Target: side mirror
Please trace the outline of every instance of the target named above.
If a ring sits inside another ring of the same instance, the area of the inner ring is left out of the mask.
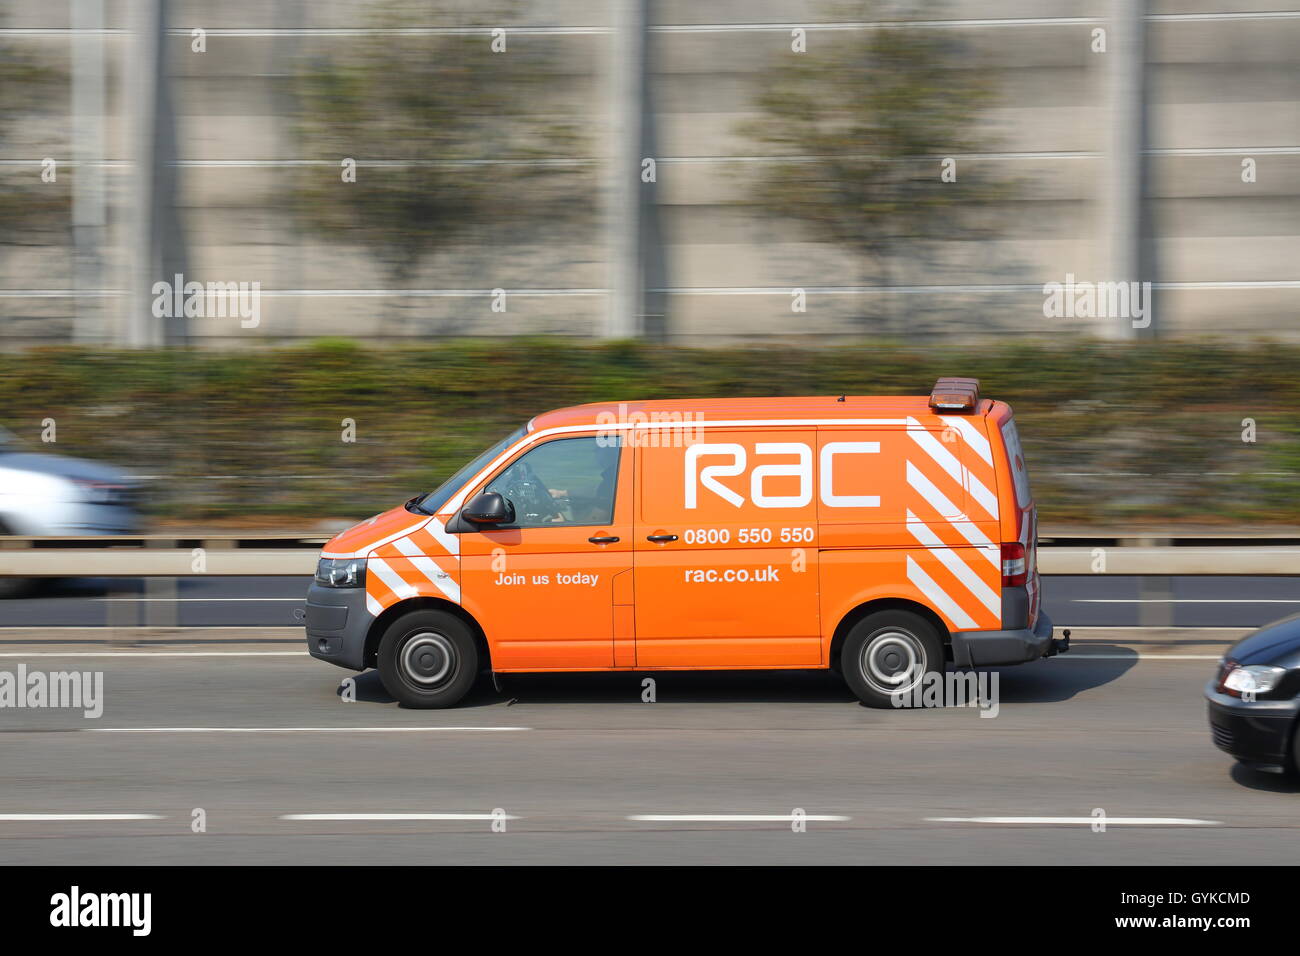
[[[477,495],[465,505],[462,512],[465,518],[473,523],[492,524],[511,524],[515,519],[515,509],[509,500],[497,492],[485,492]]]

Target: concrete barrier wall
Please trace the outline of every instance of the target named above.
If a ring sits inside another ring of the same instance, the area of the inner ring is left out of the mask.
[[[788,48],[789,29],[739,29],[754,24],[807,24],[814,53],[829,13],[820,2],[679,0],[651,4],[653,75],[670,333],[697,343],[768,337],[799,341],[887,333],[904,337],[976,338],[996,333],[1044,334],[1089,330],[1087,321],[1043,318],[1041,284],[1066,277],[1106,278],[1099,202],[1109,121],[1103,99],[1102,57],[1089,51],[1090,31],[1108,3],[961,0],[946,7],[957,34],[1002,76],[1000,101],[979,119],[998,144],[996,155],[969,163],[994,165],[1021,183],[1017,199],[990,209],[987,241],[937,241],[925,265],[903,263],[904,285],[953,287],[907,291],[901,320],[881,320],[879,293],[850,288],[870,284],[857,257],[799,225],[748,205],[766,149],[739,134],[737,126],[755,115],[758,80]],[[296,179],[333,173],[334,157],[304,156],[294,131],[292,73],[311,52],[353,42],[350,36],[311,34],[365,25],[371,0],[173,2],[167,50],[182,165],[178,201],[194,278],[262,283],[261,327],[247,331],[228,319],[203,319],[190,330],[200,342],[232,345],[339,334],[384,338],[532,333],[599,334],[605,314],[606,260],[601,208],[608,150],[608,4],[537,0],[522,6],[518,23],[572,29],[512,39],[553,51],[559,66],[532,92],[532,108],[573,124],[580,137],[573,159],[591,212],[559,232],[519,203],[518,216],[472,230],[455,249],[432,256],[406,285],[420,294],[384,294],[391,282],[367,247],[322,242],[295,223],[287,198]],[[1300,17],[1177,19],[1183,8],[1164,0],[1150,4],[1151,205],[1159,238],[1159,326],[1165,334],[1265,335],[1300,339],[1295,313],[1300,267]],[[75,290],[68,230],[0,235],[0,345],[66,341],[78,308],[101,308],[105,325],[120,321],[129,169],[125,72],[128,37],[112,31],[103,38],[108,67],[107,178],[111,211],[103,290]],[[66,99],[56,98],[0,129],[0,190],[39,177],[41,157],[70,155]],[[67,4],[12,0],[2,41],[66,69],[70,66]],[[1206,14],[1266,13],[1289,6],[1280,0],[1217,0],[1196,7]],[[432,291],[518,289],[505,316],[491,312],[488,296],[445,296]],[[126,30],[129,0],[107,0],[108,30]],[[791,324],[789,288],[810,288],[809,312]],[[204,55],[190,52],[189,27],[213,30]],[[1249,155],[1259,164],[1256,184],[1241,183],[1240,162]],[[308,36],[255,33],[299,25]],[[220,35],[236,28],[256,35]]]

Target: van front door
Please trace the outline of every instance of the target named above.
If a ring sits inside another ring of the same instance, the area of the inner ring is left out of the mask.
[[[515,520],[507,525],[480,525],[461,534],[462,604],[482,626],[490,643],[494,670],[561,670],[606,669],[614,665],[615,593],[631,589],[615,580],[623,571],[630,578],[632,562],[631,454],[625,454],[616,439],[586,436],[551,440],[523,452],[465,499],[481,491],[496,491],[508,499],[515,509]]]

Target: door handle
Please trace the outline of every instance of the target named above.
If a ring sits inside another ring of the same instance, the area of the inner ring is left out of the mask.
[[[589,542],[597,544],[606,544],[619,542],[620,538],[617,536],[593,536],[588,538]]]
[[[678,536],[674,534],[655,534],[647,536],[647,540],[652,542],[661,543],[670,542],[678,540]]]

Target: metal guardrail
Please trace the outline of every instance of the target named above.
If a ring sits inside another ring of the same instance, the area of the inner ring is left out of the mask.
[[[329,535],[256,534],[239,536],[215,533],[191,536],[155,535],[124,538],[108,537],[0,537],[0,577],[177,577],[200,576],[308,576],[314,572],[318,552]],[[1120,536],[1085,533],[1040,538],[1038,569],[1045,575],[1300,575],[1300,536],[1239,537],[1216,538],[1200,534],[1188,537]]]

